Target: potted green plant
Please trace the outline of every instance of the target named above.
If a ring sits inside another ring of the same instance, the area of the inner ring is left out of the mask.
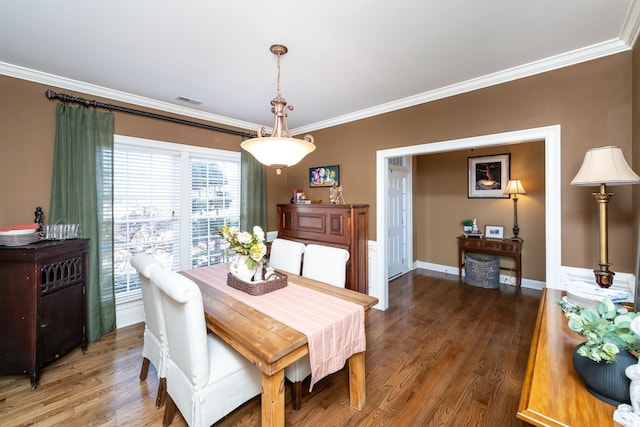
[[[637,362],[637,358],[630,353],[640,351],[640,337],[630,329],[630,323],[638,314],[616,306],[607,296],[594,307],[584,307],[572,304],[566,301],[559,301],[560,306],[568,320],[568,328],[586,338],[585,342],[577,346],[574,351],[573,360],[574,366],[578,374],[586,384],[590,392],[603,400],[615,405],[622,403],[630,403],[629,390],[630,382],[624,372],[626,367]],[[608,371],[607,375],[602,373]]]
[[[473,228],[473,223],[474,223],[473,219],[464,219],[463,221],[462,219],[463,231],[466,232],[471,232]]]

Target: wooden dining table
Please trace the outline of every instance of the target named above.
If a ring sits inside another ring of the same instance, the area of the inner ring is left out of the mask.
[[[221,338],[258,367],[262,373],[262,389],[261,404],[262,426],[284,426],[285,406],[284,368],[310,352],[306,335],[218,290],[200,280],[189,277],[201,288],[207,328]],[[362,306],[365,313],[365,321],[371,308],[378,302],[377,298],[296,275],[287,273],[290,282]],[[350,405],[360,411],[366,402],[365,359],[365,352],[354,353],[348,360]]]

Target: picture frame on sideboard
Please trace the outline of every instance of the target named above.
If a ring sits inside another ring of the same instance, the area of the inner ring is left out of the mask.
[[[504,226],[489,225],[485,225],[485,238],[492,239],[503,239],[504,237]]]

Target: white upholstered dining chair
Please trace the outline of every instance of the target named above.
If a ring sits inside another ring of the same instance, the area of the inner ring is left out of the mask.
[[[305,250],[305,245],[299,242],[278,238],[276,238],[271,244],[269,260],[269,266],[282,271],[299,275],[301,270],[302,256]]]
[[[305,256],[302,271],[302,276],[341,287],[345,287],[346,279],[346,266],[350,256],[347,250],[339,248],[314,244],[308,244],[305,248]]]
[[[194,282],[177,273],[166,270],[156,270],[151,277],[151,281],[160,291],[163,310],[166,322],[169,355],[167,366],[167,398],[163,421],[164,426],[171,424],[177,407],[190,427],[210,426],[243,403],[261,393],[261,373],[258,368],[215,335],[207,334],[201,290]]]
[[[302,276],[330,284],[335,286],[344,288],[346,283],[346,266],[349,259],[349,252],[344,249],[314,244],[310,244],[305,246],[305,252],[304,261],[302,269]],[[309,356],[307,355],[285,368],[285,377],[293,383],[292,392],[292,404],[294,410],[299,410],[301,405],[302,387],[302,381],[311,374],[311,370]]]
[[[145,319],[145,324],[142,353],[143,359],[140,375],[140,381],[146,381],[150,362],[155,367],[159,380],[159,384],[156,399],[156,408],[161,407],[164,402],[164,398],[166,391],[166,364],[167,353],[166,330],[161,304],[159,291],[151,284],[150,277],[155,270],[163,268],[160,263],[150,256],[142,254],[131,257],[130,263],[137,270],[140,282]]]

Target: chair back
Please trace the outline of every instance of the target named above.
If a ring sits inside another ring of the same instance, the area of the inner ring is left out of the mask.
[[[289,240],[276,238],[271,245],[269,260],[269,266],[282,271],[298,275],[300,275],[302,259],[302,255],[305,250],[305,245],[302,243]]]
[[[152,257],[144,254],[140,254],[131,258],[130,263],[137,270],[139,277],[141,289],[145,319],[145,329],[153,335],[160,343],[165,331],[165,326],[164,317],[161,306],[160,295],[157,289],[152,286],[150,279],[152,273],[158,269],[162,269],[162,265]],[[160,367],[156,366],[157,370]]]
[[[349,259],[349,252],[345,249],[313,244],[306,245],[302,272],[302,276],[341,287],[345,287],[346,279],[346,265]]]
[[[151,277],[151,281],[160,291],[163,311],[165,319],[169,352],[169,364],[175,365],[185,378],[193,385],[193,389],[197,391],[207,384],[209,377],[209,354],[207,342],[207,331],[204,316],[204,309],[200,290],[194,282],[179,274],[168,270],[156,270]],[[169,365],[169,370],[174,369]]]

